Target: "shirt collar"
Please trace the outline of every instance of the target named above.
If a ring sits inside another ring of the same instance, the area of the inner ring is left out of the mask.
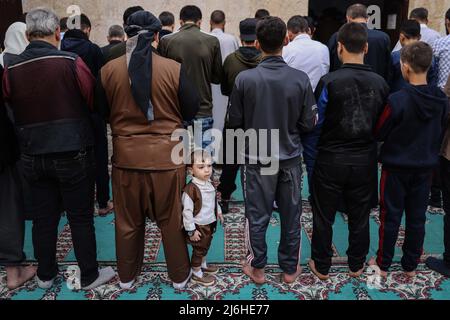
[[[297,36],[296,36],[292,42],[300,40],[311,40],[310,36],[307,34],[301,34]]]
[[[30,43],[27,47],[27,49],[40,48],[46,48],[57,49],[55,46],[45,41],[41,40],[34,40],[30,42]]]
[[[216,34],[223,34],[224,32],[223,30],[219,28],[216,28],[212,30],[211,33]]]
[[[427,28],[429,27],[425,24],[424,23],[420,24],[421,28]]]
[[[196,30],[194,29],[200,30],[200,29],[197,24],[193,23],[186,23],[186,24],[181,27],[180,27],[179,31],[187,30],[192,29]]]
[[[193,181],[194,184],[195,182],[195,184],[200,186],[204,186],[208,185],[209,181],[204,181],[199,179],[195,177],[194,176],[192,181]]]
[[[346,69],[346,68],[355,69],[370,71],[372,71],[373,70],[371,66],[369,65],[363,64],[359,64],[347,63],[342,65],[341,68]]]
[[[263,58],[260,64],[275,63],[281,63],[286,64],[282,56],[268,56]]]

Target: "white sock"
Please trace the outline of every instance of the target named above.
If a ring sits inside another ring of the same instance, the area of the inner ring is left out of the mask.
[[[129,290],[132,289],[135,282],[135,280],[130,281],[132,282],[124,283],[120,282],[120,285],[121,289],[125,290]]]
[[[189,275],[187,279],[184,282],[180,283],[173,283],[173,287],[177,290],[181,290],[185,289],[185,288],[187,284],[191,278],[192,276],[192,270],[191,270]]]
[[[193,274],[197,277],[199,278],[203,278],[203,274],[202,270],[198,271],[193,270]]]
[[[202,263],[201,268],[205,269],[209,268],[208,267],[206,260]]]

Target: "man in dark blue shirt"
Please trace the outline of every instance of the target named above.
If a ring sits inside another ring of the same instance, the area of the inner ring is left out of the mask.
[[[396,92],[407,86],[407,83],[403,77],[401,70],[401,51],[396,51],[392,53],[391,70],[389,79],[389,83],[391,90],[391,94]],[[403,47],[412,44],[421,40],[421,28],[419,23],[415,20],[408,20],[403,23],[400,29],[400,42]],[[437,86],[437,67],[434,57],[431,66],[428,72],[427,81],[430,86]]]
[[[347,10],[347,22],[354,22],[363,24],[367,28],[368,34],[368,40],[369,48],[368,52],[365,56],[364,63],[371,66],[373,70],[386,80],[388,79],[390,66],[391,52],[391,41],[389,36],[384,32],[377,30],[372,30],[367,27],[368,16],[367,11],[367,7],[361,4],[357,4],[350,6]],[[328,44],[331,61],[330,72],[338,70],[342,65],[339,59],[337,51],[338,42],[337,41],[337,32],[331,38]]]

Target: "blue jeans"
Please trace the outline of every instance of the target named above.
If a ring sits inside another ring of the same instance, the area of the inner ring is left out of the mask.
[[[212,142],[212,137],[210,133],[209,134],[205,134],[207,131],[212,129],[214,124],[214,120],[213,117],[207,117],[205,118],[196,118],[193,120],[187,123],[187,126],[194,126],[195,121],[196,122],[201,122],[202,124],[202,145],[201,147],[206,150],[210,148],[208,148]],[[199,142],[194,140],[195,148],[199,148],[200,146],[196,143]],[[195,133],[194,136],[195,138]]]

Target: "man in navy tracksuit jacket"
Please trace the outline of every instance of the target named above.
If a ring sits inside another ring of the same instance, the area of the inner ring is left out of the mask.
[[[376,136],[379,141],[384,141],[381,154],[381,161],[383,165],[383,172],[381,182],[381,219],[379,248],[377,258],[369,263],[378,265],[385,277],[391,265],[394,255],[398,234],[404,211],[406,215],[406,233],[403,248],[402,266],[408,276],[413,276],[422,255],[425,232],[426,213],[431,184],[433,169],[439,165],[439,156],[444,125],[447,117],[448,101],[446,95],[435,86],[427,85],[427,73],[432,61],[432,51],[430,46],[422,42],[418,42],[402,48],[402,72],[409,85],[389,97],[387,105],[376,129]]]

